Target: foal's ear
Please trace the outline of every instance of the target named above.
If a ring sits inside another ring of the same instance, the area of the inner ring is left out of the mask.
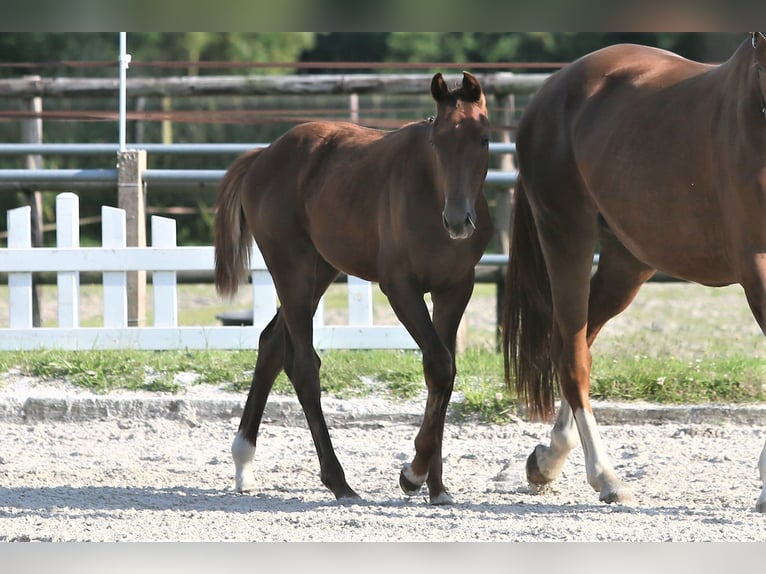
[[[465,70],[463,73],[463,81],[462,86],[468,100],[471,101],[478,101],[481,99],[482,91],[481,85],[475,76]]]
[[[432,79],[431,86],[431,93],[434,99],[439,103],[443,98],[449,94],[449,90],[443,77],[441,73],[436,73]]]

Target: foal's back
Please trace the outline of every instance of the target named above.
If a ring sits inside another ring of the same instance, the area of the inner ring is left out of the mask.
[[[419,214],[413,220],[413,226],[428,224],[427,217],[418,206],[424,199],[412,190],[428,188],[429,166],[425,166],[428,122],[413,123],[393,131],[378,130],[343,122],[310,122],[294,127],[261,153],[248,172],[246,185],[251,192],[243,196],[243,205],[250,228],[258,243],[261,235],[277,236],[298,233],[307,235],[323,258],[337,269],[373,281],[377,280],[381,236],[389,241],[402,240],[400,219],[407,217],[403,212],[407,206]],[[435,198],[428,198],[435,223],[440,228],[440,208]]]

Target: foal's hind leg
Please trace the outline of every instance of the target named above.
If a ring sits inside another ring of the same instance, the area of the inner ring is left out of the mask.
[[[282,305],[282,311],[286,327],[284,368],[293,385],[307,420],[319,459],[321,482],[333,492],[337,499],[359,497],[347,483],[343,469],[335,454],[321,406],[321,395],[319,374],[320,362],[313,345],[313,316],[316,305],[317,293],[321,295],[338,272],[321,258],[308,241],[302,242],[296,237],[291,244],[278,246],[279,259],[268,262]]]
[[[252,463],[259,428],[267,398],[275,380],[282,368],[284,357],[284,324],[279,310],[260,335],[258,351],[252,382],[240,422],[239,429],[231,448],[232,456],[235,466],[235,488],[239,493],[254,490],[256,486],[254,481]]]
[[[231,448],[232,455],[235,465],[235,488],[239,493],[254,490],[256,486],[254,481],[252,465],[260,425],[268,396],[276,379],[284,364],[286,332],[281,308],[260,335],[257,358],[250,390],[245,404],[238,431]],[[336,270],[328,268],[325,274],[317,276],[317,287],[314,294],[314,311],[325,290],[338,274]]]

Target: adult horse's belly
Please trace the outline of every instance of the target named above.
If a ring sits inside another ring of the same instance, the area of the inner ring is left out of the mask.
[[[732,260],[727,251],[727,241],[723,229],[721,213],[699,213],[698,206],[684,205],[684,201],[659,202],[654,198],[647,196],[640,205],[632,202],[620,202],[619,198],[598,201],[599,209],[613,234],[637,259],[658,270],[673,276],[707,285],[726,285],[736,281]]]

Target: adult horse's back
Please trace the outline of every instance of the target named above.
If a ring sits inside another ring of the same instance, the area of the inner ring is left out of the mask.
[[[717,66],[695,63],[663,50],[631,45],[612,46],[579,59],[550,78],[533,99],[520,121],[517,139],[520,178],[507,283],[504,328],[507,380],[515,374],[517,390],[525,396],[532,414],[545,418],[553,413],[553,384],[557,379],[563,397],[549,447],[539,445],[527,461],[527,476],[531,483],[544,484],[557,477],[570,450],[582,442],[588,481],[606,502],[631,502],[634,495],[618,478],[601,443],[589,401],[590,347],[604,323],[625,309],[656,270],[710,286],[741,283],[755,319],[766,334],[766,71],[766,35],[756,32],[746,39],[729,60]],[[764,487],[757,504],[758,511],[766,513],[766,445],[758,462]],[[601,246],[598,270],[591,280],[592,258],[597,241]]]
[[[415,457],[400,474],[400,486],[411,495],[427,482],[431,503],[442,504],[452,501],[442,482],[441,446],[445,416],[455,377],[455,340],[459,323],[473,289],[475,267],[489,240],[493,229],[483,189],[488,163],[489,123],[485,97],[476,77],[464,72],[462,84],[450,90],[439,73],[432,78],[431,93],[437,105],[436,117],[387,132],[346,123],[314,122],[296,126],[264,150],[246,153],[231,165],[220,187],[215,225],[216,285],[220,294],[232,295],[246,274],[253,236],[274,280],[282,307],[262,333],[252,384],[232,450],[235,466],[235,487],[240,491],[255,489],[252,461],[264,407],[276,375],[284,368],[295,389],[307,419],[320,462],[321,480],[338,498],[356,497],[334,452],[320,404],[319,358],[313,347],[312,318],[319,300],[340,271],[379,283],[397,315],[421,349],[428,394],[423,423],[415,441]],[[422,296],[430,291],[433,304],[433,321]]]

